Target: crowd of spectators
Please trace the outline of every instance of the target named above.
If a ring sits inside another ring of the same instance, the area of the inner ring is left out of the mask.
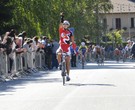
[[[12,69],[14,61],[14,53],[13,55],[14,51],[16,54],[20,54],[26,52],[44,52],[45,58],[45,62],[44,62],[47,68],[49,69],[58,68],[58,63],[56,57],[56,50],[58,49],[59,45],[59,43],[54,39],[49,39],[49,37],[45,36],[37,37],[39,36],[28,37],[26,32],[24,31],[20,33],[17,35],[15,30],[13,29],[9,32],[7,32],[1,36],[0,37],[0,52],[6,53],[6,54],[9,58],[10,67],[8,71],[10,73]],[[30,58],[27,59],[30,60]]]
[[[57,39],[50,39],[46,36],[37,37],[39,36],[28,37],[26,32],[24,31],[20,33],[17,35],[15,30],[13,28],[10,32],[6,32],[5,34],[0,37],[0,52],[5,52],[6,54],[9,58],[10,67],[9,72],[10,73],[12,69],[12,66],[14,62],[13,58],[14,58],[13,54],[15,51],[17,55],[18,54],[26,52],[44,52],[45,58],[45,62],[44,62],[46,66],[49,70],[55,68],[57,69],[59,65],[57,59],[56,51],[59,47],[59,45],[58,41],[55,40]],[[128,41],[126,46],[124,46],[118,45],[117,48],[119,50],[122,52],[124,49],[129,55],[131,54],[135,55],[135,46],[133,42],[129,41]],[[79,54],[78,47],[76,44],[76,50],[73,50],[72,45],[71,48],[71,67],[77,67],[78,56]],[[103,47],[105,52],[105,58],[108,59],[113,59],[114,50],[113,46],[109,45],[105,47]],[[94,45],[88,45],[87,57],[87,61],[92,61],[93,58],[94,60],[93,48],[94,50]],[[29,57],[28,60],[30,60]]]

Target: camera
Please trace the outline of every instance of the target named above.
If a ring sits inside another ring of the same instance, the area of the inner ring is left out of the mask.
[[[24,31],[17,36],[20,37],[25,38],[26,36],[26,32]]]
[[[9,37],[6,39],[6,43],[5,44],[1,43],[0,44],[0,48],[8,48],[12,43],[13,42],[11,37]]]
[[[8,36],[15,38],[15,30],[13,29],[12,28]]]
[[[1,44],[0,42],[0,48],[6,48],[5,44]]]

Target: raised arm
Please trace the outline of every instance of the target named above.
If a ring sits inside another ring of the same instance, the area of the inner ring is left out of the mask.
[[[64,20],[64,13],[62,11],[60,14],[60,21],[59,28],[62,28],[62,24]]]

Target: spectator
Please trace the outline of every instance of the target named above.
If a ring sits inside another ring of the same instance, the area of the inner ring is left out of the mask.
[[[133,42],[132,41],[131,53],[133,56],[134,59],[135,57],[135,43]]]
[[[26,35],[27,35],[25,31],[24,31],[18,35],[18,37],[22,37],[22,47],[25,41]]]
[[[45,57],[46,61],[45,62],[48,68],[48,69],[52,69],[52,44],[50,40],[48,39],[47,43],[45,47]]]
[[[45,47],[46,43],[46,36],[43,36],[41,39],[41,42]]]
[[[59,47],[59,43],[55,40],[53,40],[52,49],[52,70],[54,66],[57,70],[59,64],[58,63],[56,56],[57,58],[56,53],[56,52]]]
[[[71,67],[76,67],[76,50],[73,49],[72,45],[70,46],[71,54]]]
[[[13,41],[11,37],[9,36],[10,34],[10,32],[6,32],[5,36],[4,37],[3,41],[0,47],[0,49],[1,47],[3,51],[5,51],[9,61],[9,64],[8,73],[11,73],[13,65],[13,58],[12,51]]]
[[[118,57],[119,59],[120,55],[120,51],[117,47],[116,49],[115,47],[114,54],[116,58]]]

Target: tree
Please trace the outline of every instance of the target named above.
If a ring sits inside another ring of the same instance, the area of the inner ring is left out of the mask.
[[[15,8],[13,11],[13,15],[12,22],[8,22],[12,25],[18,26],[17,27],[18,32],[25,30],[28,34],[29,37],[36,35],[40,36],[45,35],[52,38],[59,38],[58,30],[60,15],[59,15],[62,10],[65,14],[65,19],[69,20],[70,24],[71,22],[71,27],[74,27],[75,31],[75,38],[80,39],[84,36],[87,35],[91,36],[91,40],[95,41],[95,36],[97,35],[97,31],[98,31],[102,28],[99,27],[99,30],[97,30],[97,26],[98,24],[100,27],[100,22],[96,22],[95,17],[96,17],[95,13],[92,12],[94,11],[96,5],[100,6],[99,11],[105,11],[109,10],[107,3],[109,4],[110,3],[105,0],[104,1],[102,0],[70,0],[67,1],[63,0],[10,0],[10,4],[16,7]]]
[[[4,31],[9,31],[10,27],[11,27],[10,22],[11,24],[11,19],[13,15],[12,13],[13,7],[10,3],[10,0],[0,0],[0,34],[2,34],[6,32]]]
[[[116,44],[122,44],[122,33],[124,32],[123,28],[122,30],[112,30],[111,32],[107,33],[107,35],[106,36],[111,40],[114,45],[115,48],[116,46]]]

